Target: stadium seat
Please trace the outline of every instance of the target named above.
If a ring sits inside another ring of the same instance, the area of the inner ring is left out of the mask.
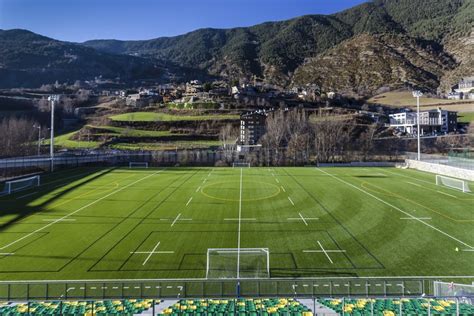
[[[140,314],[152,308],[153,300],[116,300],[94,301],[69,301],[37,302],[33,302],[29,304],[23,303],[19,304],[11,303],[0,303],[0,315],[24,315],[29,313],[32,315],[93,315],[121,315],[126,314],[131,315],[136,314]],[[160,303],[158,299],[155,303]]]
[[[344,307],[342,299],[319,299],[318,302],[327,307],[332,309],[336,312],[345,315],[371,315],[371,303],[373,303],[373,311],[374,315],[392,316],[399,315],[400,309],[400,304],[402,304],[402,309],[403,315],[428,315],[428,308],[430,305],[430,315],[456,315],[456,302],[452,300],[420,299],[361,299],[357,300],[349,299],[344,299]],[[459,303],[459,311],[460,315],[474,315],[474,306],[466,303]]]
[[[259,315],[292,316],[312,316],[313,314],[311,310],[296,300],[292,299],[232,299],[228,300],[181,300],[163,311],[162,315],[178,316],[179,315],[215,315],[219,316],[230,315],[246,315],[255,316]]]

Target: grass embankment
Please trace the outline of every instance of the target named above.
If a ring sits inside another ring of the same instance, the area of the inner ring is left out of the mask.
[[[111,116],[110,119],[114,121],[141,122],[146,122],[163,121],[167,122],[178,121],[195,121],[218,120],[235,120],[239,119],[239,115],[223,114],[217,114],[195,115],[174,115],[165,113],[149,112],[134,112],[132,113],[127,113]]]

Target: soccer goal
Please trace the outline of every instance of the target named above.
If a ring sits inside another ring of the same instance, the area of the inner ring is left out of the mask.
[[[440,175],[436,175],[436,185],[440,185],[449,187],[455,189],[460,190],[463,192],[471,192],[469,186],[468,182],[460,179],[457,179]]]
[[[129,162],[129,168],[148,168],[148,162]]]
[[[270,269],[269,252],[268,248],[210,248],[207,252],[207,257],[206,278],[211,279],[245,279],[270,278]]]
[[[232,167],[235,168],[250,168],[251,166],[251,164],[250,163],[246,163],[236,162],[232,164]]]
[[[40,176],[38,175],[21,179],[8,181],[5,182],[5,186],[4,193],[6,194],[10,194],[33,187],[36,187],[40,185]]]

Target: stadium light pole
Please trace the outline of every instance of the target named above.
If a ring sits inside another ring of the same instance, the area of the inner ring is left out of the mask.
[[[414,96],[417,100],[417,160],[420,161],[421,161],[420,139],[420,97],[424,95],[423,94],[421,91],[415,90],[417,91],[413,91],[413,98]]]
[[[51,95],[48,99],[50,103],[51,109],[51,114],[50,141],[50,157],[51,163],[50,161],[51,167],[51,172],[55,171],[54,170],[54,117],[55,103],[59,101],[60,97],[59,95]]]

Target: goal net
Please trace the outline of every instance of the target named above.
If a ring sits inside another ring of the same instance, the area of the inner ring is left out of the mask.
[[[38,175],[39,176],[34,176],[26,178],[24,178],[16,180],[6,181],[5,184],[4,193],[9,194],[11,194],[18,191],[25,190],[32,187],[36,187],[40,185],[40,176]]]
[[[468,182],[463,180],[439,175],[436,175],[436,185],[440,185],[448,187],[455,189],[460,190],[463,192],[471,192],[469,186]]]
[[[270,271],[269,252],[268,248],[210,248],[207,252],[207,257],[206,278],[211,279],[245,279],[270,278]]]
[[[234,168],[249,168],[251,167],[250,163],[243,163],[235,162],[237,163],[233,163],[232,166]]]
[[[148,162],[129,162],[129,168],[148,168]]]

